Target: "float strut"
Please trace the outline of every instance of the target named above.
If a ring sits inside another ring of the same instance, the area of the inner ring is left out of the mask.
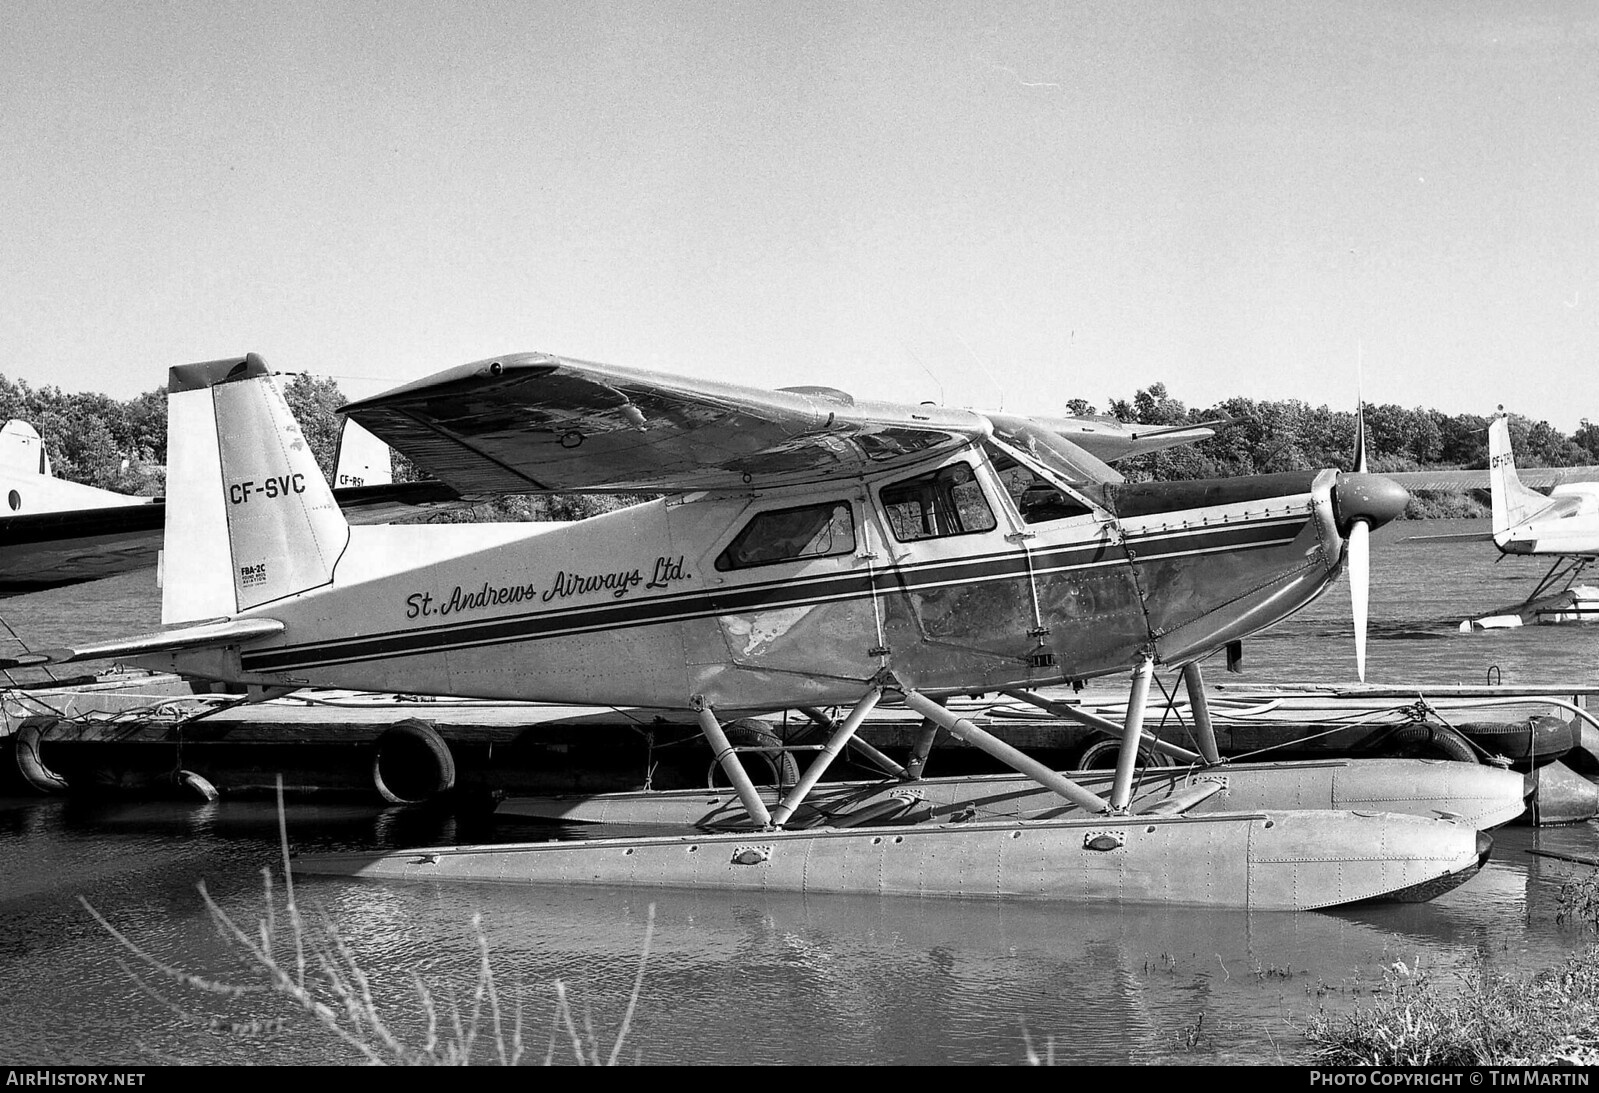
[[[1123,726],[1089,711],[1050,699],[1027,690],[1002,688],[999,693],[1036,707],[1061,718],[1074,721],[1104,733],[1113,739],[1119,739],[1123,731]],[[1141,737],[1143,744],[1184,764],[1192,764],[1201,761],[1201,755],[1148,732],[1142,732]]]
[[[1219,765],[1221,761],[1212,723],[1200,667],[1196,661],[1183,665],[1182,674],[1189,698],[1197,747],[1207,765]]]
[[[846,745],[851,741],[863,720],[877,704],[882,694],[881,687],[872,687],[857,703],[842,723],[832,733],[821,751],[808,765],[800,780],[785,795],[780,804],[770,813],[770,823],[779,827],[786,823]]]
[[[1134,670],[1110,802],[1111,811],[1124,813],[1129,808],[1132,792],[1132,782],[1150,685],[1153,674],[1153,659],[1146,654]]]
[[[890,757],[856,736],[851,736],[846,743],[847,747],[890,776],[904,780],[913,780],[913,776]],[[800,711],[818,725],[832,731],[837,727],[836,722],[819,709],[814,707],[802,707]]]
[[[1076,806],[1094,813],[1107,812],[1106,802],[1095,794],[981,729],[968,720],[958,717],[937,703],[913,690],[905,690],[904,696],[907,707],[964,742],[981,750],[1061,796]]]
[[[740,761],[735,748],[731,745],[709,704],[703,697],[696,695],[691,700],[691,705],[695,709],[702,733],[710,745],[716,760],[720,764],[751,819],[764,829],[771,826],[770,813]]]
[[[906,770],[909,777],[914,780],[919,780],[924,776],[925,768],[939,730],[939,724],[932,719],[924,717],[907,759]],[[943,702],[937,703],[942,710]]]

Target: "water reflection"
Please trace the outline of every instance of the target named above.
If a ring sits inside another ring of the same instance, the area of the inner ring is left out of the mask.
[[[297,885],[302,905],[336,924],[399,1028],[421,1035],[413,974],[444,995],[470,996],[478,966],[477,917],[500,981],[523,990],[528,1021],[541,1029],[553,1011],[555,979],[567,983],[602,1033],[620,1023],[636,973],[651,904],[655,906],[655,932],[632,1042],[648,1062],[1016,1063],[1033,1044],[1052,1043],[1060,1060],[1089,1063],[1295,1060],[1304,1052],[1298,1029],[1317,1008],[1339,1009],[1369,998],[1395,963],[1451,976],[1484,959],[1511,970],[1554,965],[1586,937],[1553,925],[1560,887],[1588,867],[1530,853],[1537,849],[1577,856],[1599,852],[1591,824],[1568,829],[1506,828],[1496,834],[1495,858],[1471,883],[1429,904],[1369,906],[1335,914],[1282,914],[778,894],[386,883],[303,877]],[[280,1043],[241,1044],[195,1034],[126,978],[120,949],[87,917],[79,894],[167,962],[216,974],[246,975],[248,966],[220,939],[195,886],[200,879],[226,912],[252,924],[265,906],[264,868],[281,884],[278,816],[268,802],[92,802],[42,799],[0,806],[0,862],[4,862],[0,970],[8,982],[0,1023],[16,1033],[0,1047],[0,1062],[119,1062],[153,1044],[180,1057],[221,1062],[253,1057],[343,1061],[346,1053],[305,1026]],[[450,841],[453,821],[427,811],[295,804],[286,815],[292,845],[307,852]],[[64,1029],[87,1019],[97,1034],[73,1038]]]

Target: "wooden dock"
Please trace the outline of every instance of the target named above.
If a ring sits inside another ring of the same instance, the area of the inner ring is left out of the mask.
[[[142,673],[114,673],[60,685],[7,689],[0,726],[0,789],[191,793],[179,771],[193,775],[232,795],[273,793],[280,775],[288,792],[382,797],[396,804],[450,794],[461,797],[703,788],[720,778],[691,713],[312,690],[258,701],[236,693],[198,693],[180,678]],[[1433,688],[1426,698],[1403,691],[1247,691],[1214,687],[1213,720],[1223,754],[1275,759],[1392,755],[1460,758],[1457,730],[1464,726],[1512,761],[1534,766],[1599,733],[1583,721],[1587,694],[1538,697],[1491,688]],[[1013,701],[959,698],[950,703],[962,716],[1056,769],[1078,769],[1100,733]],[[873,712],[858,734],[866,743],[901,760],[924,731],[919,715],[885,704]],[[821,738],[807,717],[791,714],[764,719],[772,735],[733,742],[792,751],[800,767]],[[940,732],[926,774],[1000,773],[990,758]],[[1146,727],[1174,743],[1191,747],[1183,704],[1152,704]],[[1107,686],[1050,695],[1119,722],[1118,692]],[[788,761],[776,750],[749,754],[745,759],[758,783],[780,780]],[[830,774],[845,778],[874,777],[873,767],[841,761]],[[29,775],[29,761],[56,779],[47,786]]]

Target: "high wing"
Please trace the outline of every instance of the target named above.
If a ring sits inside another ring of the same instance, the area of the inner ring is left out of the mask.
[[[1187,425],[1153,426],[1122,422],[1114,418],[1094,417],[1050,417],[1044,416],[1031,419],[1075,444],[1106,463],[1204,440],[1215,435],[1215,427],[1231,423],[1231,419],[1209,421]]]
[[[341,411],[444,483],[465,495],[566,491],[682,492],[729,489],[750,490],[825,481],[912,463],[983,438],[990,427],[982,414],[933,406],[864,402],[830,388],[804,387],[772,391],[579,361],[542,353],[526,353],[475,362],[343,407]]]
[[[156,500],[147,503],[0,517],[0,595],[100,579],[155,564],[164,528],[164,504]]]

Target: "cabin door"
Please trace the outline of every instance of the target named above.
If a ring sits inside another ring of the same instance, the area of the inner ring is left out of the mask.
[[[904,680],[922,689],[992,687],[1027,682],[1032,674],[1028,666],[1039,640],[1036,590],[1025,537],[1019,536],[1005,497],[986,460],[967,454],[938,468],[873,486],[874,531],[881,542],[876,588],[883,624],[885,659]]]

